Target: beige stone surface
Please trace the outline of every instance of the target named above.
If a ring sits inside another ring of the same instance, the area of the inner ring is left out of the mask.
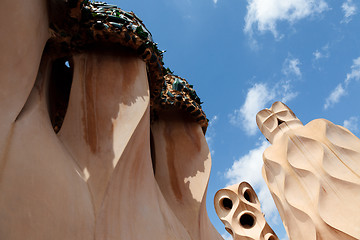
[[[241,183],[230,186],[220,190],[215,194],[214,201],[215,209],[219,218],[224,224],[226,229],[232,236],[234,240],[278,240],[278,238],[266,221],[262,212],[259,200],[255,192],[249,183],[245,182],[241,182]]]
[[[12,123],[11,134],[6,141],[6,147],[1,149],[5,152],[2,159],[0,189],[0,239],[90,239],[93,235],[95,218],[90,194],[86,183],[83,178],[81,170],[54,132],[50,122],[47,105],[46,87],[49,79],[51,62],[49,59],[43,59],[35,85],[21,113],[16,121]]]
[[[74,56],[74,76],[68,110],[62,128],[57,136],[50,123],[47,102],[47,93],[52,59],[43,59],[35,86],[21,114],[13,124],[12,133],[7,143],[6,154],[3,158],[0,187],[0,239],[168,239],[221,239],[208,220],[205,207],[205,195],[210,165],[208,150],[200,125],[186,118],[167,125],[177,134],[188,135],[187,129],[192,131],[193,142],[198,148],[192,150],[192,145],[182,145],[194,154],[191,165],[181,173],[190,179],[182,179],[182,191],[174,194],[182,194],[185,201],[172,203],[172,199],[161,191],[155,178],[151,159],[150,136],[149,91],[147,81],[146,66],[143,61],[128,53],[103,53],[95,51]],[[178,209],[185,209],[189,214],[186,220],[192,220],[191,224],[180,218]],[[170,162],[177,160],[165,155],[163,160]],[[189,194],[197,204],[190,204],[189,198]],[[181,129],[177,124],[190,127]],[[161,143],[155,142],[156,146],[161,147]],[[202,174],[193,174],[202,171],[207,172]]]
[[[206,192],[211,166],[211,158],[202,128],[193,118],[182,112],[159,112],[158,120],[150,124],[150,106],[149,65],[128,49],[102,43],[81,50],[60,52],[51,48],[54,41],[44,50],[50,36],[48,16],[62,24],[64,15],[57,11],[56,16],[48,14],[49,10],[55,11],[58,6],[64,7],[67,2],[38,0],[33,1],[5,0],[2,4],[3,9],[10,9],[1,14],[0,32],[4,34],[0,41],[1,54],[0,61],[0,177],[0,239],[13,240],[61,240],[66,239],[73,240],[96,239],[100,240],[175,239],[182,240],[186,239],[213,240],[222,239],[209,221],[206,210]],[[64,57],[69,60],[73,74],[67,109],[57,109],[57,98],[66,96],[65,89],[53,86],[54,81],[65,81],[65,75],[54,76],[55,62]],[[65,118],[54,125],[54,115],[66,112]]]
[[[4,148],[11,134],[12,124],[20,112],[26,101],[34,84],[40,63],[43,50],[46,42],[49,37],[48,28],[49,26],[47,12],[47,0],[26,1],[20,0],[3,0],[1,3],[2,13],[0,16],[0,30],[1,34],[0,43],[0,50],[1,54],[0,59],[0,108],[1,112],[0,117],[0,167],[3,163]]]
[[[263,175],[273,197],[290,239],[294,240],[307,239],[359,239],[360,231],[360,140],[346,129],[323,119],[313,120],[304,127],[289,108],[281,102],[275,102],[270,109],[264,109],[257,114],[257,123],[264,136],[273,144],[264,151]]]
[[[205,195],[211,164],[209,152],[201,126],[192,119],[180,113],[173,113],[171,118],[161,117],[152,127],[152,143],[150,136],[150,115],[149,92],[146,65],[143,61],[124,49],[117,51],[109,51],[102,49],[89,51],[74,55],[72,61],[74,73],[68,108],[60,132],[56,134],[51,123],[49,113],[49,87],[54,58],[49,56],[43,56],[35,83],[27,100],[21,107],[22,99],[10,106],[3,106],[13,110],[20,107],[21,112],[11,124],[1,126],[10,134],[3,141],[0,171],[0,239],[16,240],[21,239],[43,240],[48,239],[177,239],[222,239],[208,220],[205,204],[206,200]],[[3,89],[15,87],[3,83]],[[170,174],[164,177],[157,173]],[[156,164],[155,177],[153,163]]]
[[[167,111],[160,114],[159,119],[152,124],[151,128],[154,147],[153,158],[154,162],[155,176],[162,193],[171,209],[190,234],[192,239],[222,239],[210,222],[207,215],[206,208],[206,192],[211,166],[211,161],[210,152],[203,133],[201,126],[197,123],[189,116],[180,112]]]

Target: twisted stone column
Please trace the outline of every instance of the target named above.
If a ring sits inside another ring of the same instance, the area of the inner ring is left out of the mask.
[[[333,239],[352,240],[360,238],[360,140],[345,128],[323,119],[314,120],[304,126],[291,110],[284,104],[280,102],[275,102],[270,109],[264,109],[257,114],[257,123],[261,131],[272,145],[266,149],[263,155],[263,176],[271,192],[290,239],[294,240]]]

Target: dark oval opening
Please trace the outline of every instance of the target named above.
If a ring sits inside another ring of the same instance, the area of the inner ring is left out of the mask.
[[[249,202],[254,203],[255,202],[252,196],[252,194],[250,190],[248,189],[246,190],[245,190],[244,194],[244,198]]]
[[[255,220],[253,216],[247,213],[243,214],[240,218],[240,222],[241,226],[247,229],[252,228],[254,226]]]
[[[70,93],[73,77],[73,62],[71,58],[67,57],[63,57],[57,59],[53,61],[52,66],[49,87],[49,113],[51,122],[55,133],[58,133],[60,130],[65,117],[67,111]]]
[[[223,198],[221,202],[223,207],[227,210],[231,210],[233,206],[232,200],[228,198]]]

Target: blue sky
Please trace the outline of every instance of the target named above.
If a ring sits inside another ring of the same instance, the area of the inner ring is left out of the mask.
[[[216,216],[213,205],[213,197],[216,191],[230,184],[246,180],[254,187],[262,203],[263,210],[269,223],[281,239],[287,238],[269,193],[261,176],[262,152],[268,145],[256,126],[255,114],[265,107],[269,108],[274,101],[284,101],[295,113],[304,124],[316,118],[325,118],[337,124],[345,126],[358,135],[360,115],[359,109],[360,95],[360,61],[359,0],[194,0],[126,0],[118,1],[108,1],[127,11],[133,11],[142,19],[160,48],[167,51],[164,55],[165,65],[192,84],[204,103],[203,107],[211,122],[207,134],[207,139],[211,149],[213,163],[208,192],[208,210],[211,220],[220,233],[227,237],[223,226]]]

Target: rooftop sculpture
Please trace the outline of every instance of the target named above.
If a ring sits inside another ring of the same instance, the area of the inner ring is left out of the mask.
[[[272,145],[266,149],[263,155],[263,176],[270,190],[287,232],[290,238],[295,240],[308,239],[359,239],[360,229],[360,140],[348,130],[323,119],[314,120],[304,126],[291,110],[284,104],[280,102],[275,102],[270,109],[264,109],[257,114],[257,123],[261,131]]]
[[[78,1],[73,0],[66,3],[66,1],[58,1],[51,5],[51,19],[50,25],[51,37],[48,42],[47,50],[50,52],[55,52],[67,57],[94,47],[107,47],[111,49],[126,48],[133,50],[147,64],[149,77],[151,113],[153,118],[156,118],[156,112],[160,111],[165,106],[173,105],[176,108],[180,107],[190,113],[199,123],[205,132],[208,124],[205,113],[201,110],[201,102],[192,85],[189,85],[186,80],[172,74],[170,69],[164,67],[163,56],[163,51],[158,50],[157,43],[154,42],[151,34],[142,21],[132,12],[127,12],[114,5],[107,4],[102,2]],[[167,86],[171,81],[171,85],[174,80],[176,80],[176,85]],[[59,13],[59,9],[64,9],[64,12]]]
[[[224,224],[226,229],[235,240],[247,239],[256,240],[278,240],[278,238],[266,221],[264,216],[260,208],[260,202],[255,192],[249,183],[245,182],[240,182],[242,183],[230,186],[220,190],[215,194],[214,203],[216,211],[219,217]]]
[[[3,113],[0,118],[0,238],[9,240],[22,239],[44,240],[51,239],[208,239],[222,239],[207,217],[205,196],[211,165],[211,158],[204,134],[208,123],[195,90],[185,79],[174,75],[164,67],[162,56],[146,27],[135,14],[104,3],[92,3],[87,1],[37,0],[33,1],[5,0],[1,6],[14,11],[1,15],[6,19],[16,16],[16,21],[1,21],[1,31],[8,36],[0,39],[0,45],[2,54],[0,78],[1,82],[0,108]]]

